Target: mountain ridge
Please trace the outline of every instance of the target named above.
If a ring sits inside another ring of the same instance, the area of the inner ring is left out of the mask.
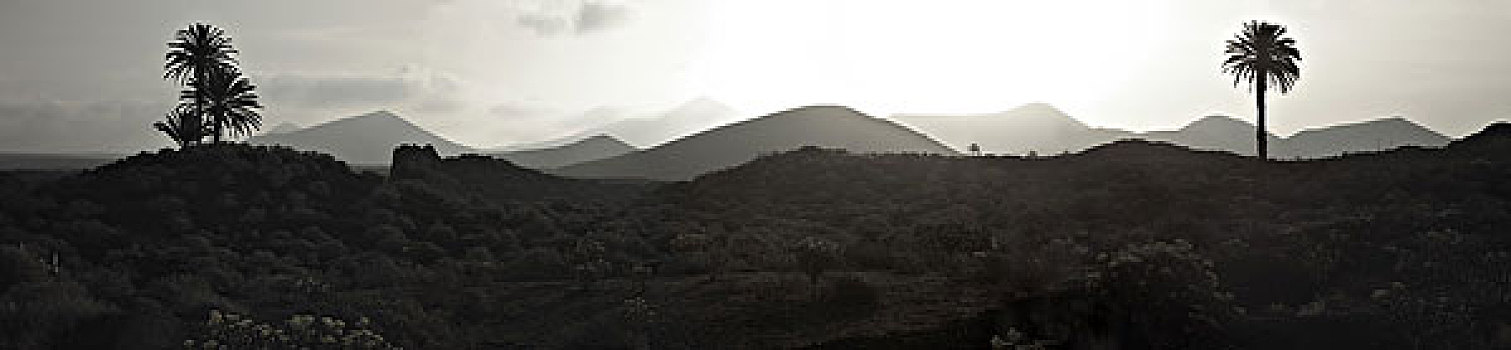
[[[1211,115],[1196,119],[1175,130],[1157,130],[1140,132],[1111,128],[1092,127],[1046,103],[1030,103],[1007,111],[992,113],[947,115],[896,114],[891,119],[910,125],[915,129],[934,136],[959,150],[976,143],[987,153],[1027,154],[1031,152],[1045,154],[1074,152],[1121,139],[1135,138],[1170,142],[1201,150],[1220,150],[1245,155],[1254,155],[1253,124],[1231,116]],[[1452,139],[1400,115],[1359,122],[1346,123],[1306,129],[1285,138],[1266,132],[1272,156],[1279,158],[1319,158],[1336,156],[1351,152],[1361,152],[1407,146],[1442,147]]]
[[[607,134],[600,134],[592,136],[567,144],[558,146],[502,152],[494,152],[486,154],[498,158],[508,160],[520,166],[537,169],[551,169],[622,155],[639,149],[619,139]]]
[[[914,152],[956,154],[954,150],[927,136],[896,122],[867,115],[848,107],[835,105],[813,105],[798,107],[709,129],[650,148],[611,158],[579,164],[558,169],[557,173],[565,176],[599,178],[640,178],[679,181],[748,161],[763,153],[784,151],[804,146],[815,146],[841,148],[859,152]]]
[[[354,164],[388,164],[390,156],[389,151],[399,144],[432,144],[443,154],[455,154],[475,152],[473,148],[458,143],[435,134],[390,111],[380,110],[358,115],[346,117],[289,132],[253,136],[246,142],[258,145],[282,145],[300,149],[324,152]]]

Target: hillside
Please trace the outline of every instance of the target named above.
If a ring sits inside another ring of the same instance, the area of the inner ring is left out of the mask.
[[[521,166],[537,169],[552,169],[585,162],[613,157],[629,153],[638,150],[632,146],[609,135],[597,135],[564,145],[545,148],[493,153],[488,155],[498,158],[507,160]]]
[[[282,145],[304,150],[326,153],[353,164],[388,164],[390,149],[401,144],[433,144],[441,154],[452,155],[474,151],[470,148],[440,137],[423,129],[393,113],[384,110],[345,118],[294,131],[253,136],[246,142],[256,145]]]
[[[846,149],[856,152],[904,152],[946,154],[957,153],[931,139],[895,123],[865,115],[850,108],[838,106],[808,106],[789,110],[712,129],[649,149],[611,158],[564,167],[553,172],[567,176],[589,178],[637,178],[663,180],[687,180],[708,172],[740,164],[763,154],[786,151],[804,146],[815,146]]]
[[[85,172],[39,177],[0,171],[0,344],[0,348],[168,348],[194,341],[270,342],[238,321],[291,331],[307,315],[347,335],[381,334],[380,343],[411,348],[980,348],[996,342],[1030,343],[1062,348],[1257,349],[1334,348],[1407,349],[1418,343],[1479,350],[1511,346],[1499,331],[1511,325],[1511,239],[1504,231],[1511,215],[1511,124],[1497,124],[1441,148],[1412,148],[1307,161],[1277,162],[1144,140],[1115,141],[1073,155],[964,157],[917,154],[876,154],[815,147],[776,152],[687,181],[662,184],[569,180],[482,156],[443,157],[422,146],[398,148],[391,176],[360,172],[328,155],[285,148],[229,144],[138,154]],[[812,107],[775,118],[840,118],[849,130],[859,114],[840,107]],[[826,124],[783,121],[808,128]]]
[[[564,201],[582,203],[611,201],[634,197],[643,186],[632,183],[613,183],[563,178],[518,165],[509,160],[480,155],[464,155],[453,157],[440,157],[432,146],[403,145],[395,149],[389,175],[390,180],[417,180],[438,191],[449,191],[448,197],[469,197],[499,202]]]

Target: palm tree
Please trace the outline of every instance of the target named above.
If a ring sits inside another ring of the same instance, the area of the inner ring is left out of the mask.
[[[248,135],[261,126],[261,116],[258,111],[261,107],[253,84],[237,70],[215,72],[207,76],[205,81],[199,88],[184,92],[187,96],[192,95],[201,97],[204,105],[203,113],[209,117],[210,130],[215,143],[220,143],[220,136],[229,132],[230,136]]]
[[[212,127],[213,143],[219,143],[224,130],[228,128],[234,133],[247,133],[260,126],[260,118],[255,109],[261,107],[256,101],[255,87],[243,77],[237,66],[236,55],[238,51],[233,48],[231,38],[220,28],[205,23],[195,23],[175,32],[174,39],[168,42],[164,78],[188,86],[181,98],[186,101],[201,121],[208,119]]]
[[[1295,39],[1284,37],[1287,28],[1280,25],[1257,21],[1252,21],[1243,25],[1243,30],[1232,40],[1228,40],[1225,53],[1229,55],[1222,65],[1224,73],[1233,74],[1235,86],[1243,82],[1252,83],[1251,90],[1255,92],[1257,104],[1256,147],[1260,159],[1268,159],[1266,132],[1265,93],[1274,84],[1282,94],[1289,92],[1299,78],[1299,67],[1297,63],[1301,60],[1299,50],[1294,47]]]
[[[185,104],[179,104],[167,113],[165,121],[154,122],[153,127],[165,134],[182,148],[198,143],[209,130],[193,107]]]

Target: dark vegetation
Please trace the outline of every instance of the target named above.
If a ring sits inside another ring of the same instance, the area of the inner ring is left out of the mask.
[[[251,346],[319,344],[320,339],[349,339],[348,346],[427,348],[550,347],[589,348],[891,347],[1206,348],[1488,348],[1511,343],[1511,180],[1511,124],[1498,124],[1443,149],[1408,149],[1306,162],[1273,162],[1140,141],[1115,142],[1075,155],[1035,158],[857,154],[811,147],[770,156],[679,184],[568,181],[479,156],[396,162],[393,176],[354,170],[326,155],[242,144],[210,144],[136,155],[79,174],[48,176],[0,172],[0,348],[154,348],[229,343]]]

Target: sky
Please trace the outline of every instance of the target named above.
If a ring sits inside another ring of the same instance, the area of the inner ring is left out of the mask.
[[[443,136],[478,148],[552,139],[633,116],[650,115],[699,97],[721,101],[748,117],[808,104],[844,104],[878,116],[899,113],[990,113],[1032,102],[1047,102],[1090,125],[1143,131],[1173,129],[1206,115],[1226,115],[1253,120],[1254,96],[1220,72],[1223,46],[1247,20],[1266,20],[1287,26],[1303,56],[1300,81],[1288,95],[1269,94],[1270,131],[1284,136],[1308,128],[1394,116],[1403,116],[1452,137],[1467,135],[1491,122],[1511,118],[1511,31],[1511,1],[1495,0],[1149,0],[978,0],[330,0],[209,1],[199,0],[84,1],[80,0],[0,0],[0,117],[0,152],[131,152],[168,146],[170,141],[149,127],[173,105],[178,87],[162,79],[162,56],[174,31],[198,20],[225,28],[240,51],[240,62],[263,96],[265,128],[287,122],[305,126],[378,110],[389,110]]]

